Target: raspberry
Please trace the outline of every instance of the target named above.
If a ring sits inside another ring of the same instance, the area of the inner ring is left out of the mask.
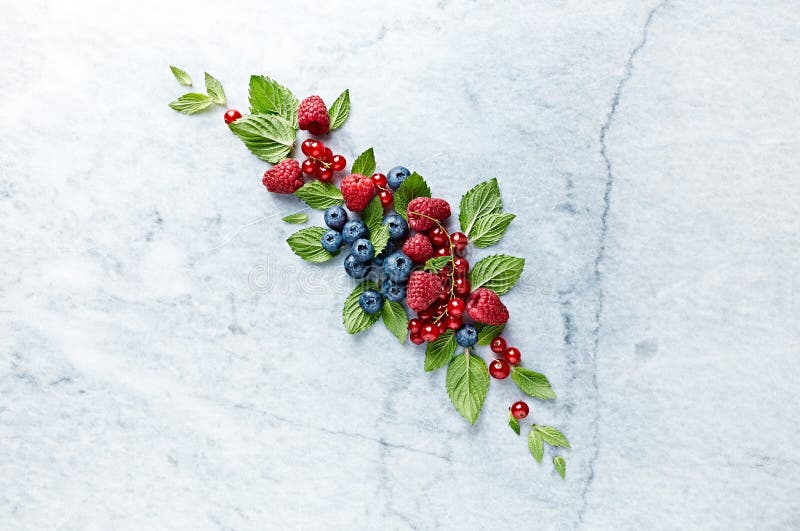
[[[416,264],[423,264],[430,258],[433,256],[433,247],[429,239],[423,234],[417,233],[411,237],[403,244],[402,251]]]
[[[355,212],[360,212],[364,210],[372,198],[375,190],[373,182],[368,177],[358,174],[351,174],[344,178],[340,184],[340,188],[344,198],[345,203],[348,209]]]
[[[441,279],[436,274],[422,271],[414,271],[409,278],[407,289],[407,305],[414,311],[421,312],[430,306],[441,294],[444,290]]]
[[[298,189],[303,186],[304,182],[302,177],[299,163],[295,160],[291,159],[285,159],[265,172],[263,177],[262,182],[270,192],[284,194],[292,194]]]
[[[327,133],[329,130],[330,121],[328,111],[322,98],[316,95],[312,95],[304,99],[300,104],[298,110],[298,124],[300,129],[307,130],[312,134],[319,135]]]
[[[478,322],[490,325],[498,325],[503,324],[509,320],[509,313],[506,307],[495,292],[486,288],[479,288],[472,293],[467,304],[467,314],[474,320]]]
[[[416,231],[426,231],[436,226],[435,222],[429,218],[433,218],[439,221],[442,221],[450,217],[451,213],[450,206],[445,199],[418,197],[410,201],[407,207],[409,226]],[[425,217],[414,215],[414,213],[424,214]]]

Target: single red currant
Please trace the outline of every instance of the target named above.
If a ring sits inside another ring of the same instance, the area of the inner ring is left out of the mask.
[[[421,332],[422,325],[422,321],[418,318],[411,318],[408,323],[408,328],[409,332],[413,334]]]
[[[444,319],[441,319],[437,324],[439,335],[443,334],[447,329],[447,327],[446,323]]]
[[[305,159],[302,164],[301,168],[303,173],[310,176],[315,174],[317,170],[316,171],[316,166],[315,162],[311,159]]]
[[[511,412],[514,417],[519,420],[523,419],[527,417],[529,413],[529,406],[523,401],[518,401],[513,403],[510,409]]]
[[[429,321],[433,318],[433,313],[432,309],[425,309],[425,310],[418,312],[418,317],[422,322],[423,326]]]
[[[323,143],[317,140],[312,140],[310,146],[308,155],[312,157],[317,159],[321,158],[324,153],[326,148]]]
[[[447,312],[451,315],[459,316],[463,314],[466,305],[463,300],[456,298],[449,300],[448,305]]]
[[[392,193],[386,190],[381,190],[378,195],[380,201],[383,207],[388,207],[392,205],[393,201],[393,197]]]
[[[465,258],[461,257],[455,257],[453,263],[454,269],[457,275],[464,276],[469,272],[469,262]]]
[[[450,298],[450,294],[446,291],[445,291],[437,298],[437,302],[441,303],[444,302],[449,302]]]
[[[242,114],[238,110],[232,109],[228,109],[224,115],[224,119],[225,123],[229,125],[235,121],[242,117]]]
[[[421,333],[414,333],[412,332],[409,337],[411,342],[416,345],[422,344],[425,341],[420,334]]]
[[[456,330],[462,326],[463,322],[462,316],[458,315],[458,316],[450,314],[446,317],[445,322],[448,329]]]
[[[494,359],[489,364],[489,372],[491,376],[497,379],[505,379],[509,374],[510,370],[510,366],[505,360],[501,359]]]
[[[326,147],[323,153],[320,157],[320,161],[321,160],[327,164],[332,164],[333,154],[331,149]]]
[[[491,341],[490,345],[490,349],[495,353],[500,354],[504,353],[506,346],[506,340],[501,337],[497,337]]]
[[[345,168],[347,163],[345,158],[341,155],[334,155],[331,162],[333,171],[341,171]]]
[[[466,295],[470,293],[470,284],[469,280],[465,277],[456,277],[454,282],[453,289],[454,293],[458,295]]]
[[[505,349],[503,355],[506,360],[511,365],[517,365],[520,361],[521,357],[521,353],[518,348],[512,346]]]
[[[464,233],[460,232],[455,232],[449,236],[454,247],[456,252],[460,254],[466,249],[468,241],[467,237]]]
[[[431,241],[434,247],[442,247],[448,245],[448,235],[446,231],[439,227],[435,227],[434,229],[430,230],[428,234]]]
[[[314,146],[317,141],[313,139],[307,139],[302,142],[301,147],[301,151],[307,156],[311,156]]]
[[[450,256],[450,250],[446,247],[440,247],[442,248],[438,248],[435,252],[435,256],[439,257]]]
[[[438,325],[432,323],[428,323],[422,327],[421,336],[425,341],[431,342],[436,340],[439,336],[441,332],[440,331]]]
[[[370,178],[377,189],[382,189],[386,188],[387,184],[387,179],[385,175],[380,173],[375,173]]]
[[[318,169],[317,175],[320,180],[324,182],[330,182],[333,177],[333,170],[329,167],[324,166]]]

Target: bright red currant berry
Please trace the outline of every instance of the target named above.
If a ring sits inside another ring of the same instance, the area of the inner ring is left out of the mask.
[[[468,241],[467,237],[464,233],[460,232],[455,232],[450,236],[452,244],[455,248],[455,251],[460,254],[466,249]]]
[[[375,173],[370,178],[376,188],[381,189],[386,188],[387,182],[386,175],[379,173]]]
[[[317,175],[320,180],[324,182],[330,182],[333,177],[333,170],[329,167],[322,166],[318,171]]]
[[[408,323],[408,328],[409,332],[413,334],[416,333],[420,333],[422,327],[422,323],[421,319],[417,318],[411,318]]]
[[[301,147],[301,151],[307,156],[311,156],[313,149],[314,145],[317,141],[313,139],[307,139],[302,142]]]
[[[323,154],[320,156],[320,160],[328,164],[332,164],[333,154],[331,149],[326,147],[324,150]]]
[[[456,257],[453,262],[454,269],[457,275],[464,276],[469,272],[469,262],[465,258],[461,257]]]
[[[242,114],[238,110],[230,109],[225,112],[224,116],[224,120],[226,124],[230,124],[242,117]]]
[[[490,362],[488,368],[491,376],[497,379],[504,379],[508,376],[510,371],[510,367],[508,363],[503,359],[495,359]]]
[[[332,169],[335,171],[341,171],[345,168],[347,163],[345,158],[340,155],[335,155],[332,159]]]
[[[442,248],[438,248],[435,252],[435,256],[439,257],[450,256],[450,250],[446,247],[440,247]]]
[[[421,335],[424,340],[430,342],[435,341],[439,337],[440,331],[438,325],[432,323],[428,323],[423,326],[421,331]]]
[[[447,329],[447,326],[444,318],[437,323],[439,334],[439,335],[443,334]]]
[[[383,207],[388,207],[392,205],[393,201],[393,197],[392,193],[386,190],[381,190],[378,195],[380,201]]]
[[[447,309],[449,314],[452,315],[458,316],[462,315],[465,309],[465,304],[463,300],[456,298],[449,300]]]
[[[448,291],[444,291],[437,299],[437,302],[441,303],[445,303],[449,302],[450,298],[450,295]]]
[[[511,365],[516,365],[520,362],[521,358],[521,353],[518,348],[512,346],[505,349],[503,355],[506,361]]]
[[[436,227],[429,231],[428,235],[434,247],[442,247],[448,245],[448,237],[447,233],[441,227]]]
[[[305,159],[302,164],[301,168],[303,173],[310,176],[315,174],[317,170],[316,171],[316,166],[315,162],[311,159]]]
[[[460,315],[456,316],[457,315],[448,315],[445,320],[446,327],[452,330],[456,330],[461,327],[463,323],[463,319]]]
[[[497,337],[491,341],[490,345],[490,349],[495,353],[499,354],[503,354],[506,348],[506,340],[501,337]]]
[[[319,159],[325,152],[325,147],[323,143],[317,140],[311,140],[308,156]]]
[[[519,420],[523,419],[527,417],[529,413],[529,406],[523,401],[518,401],[511,405],[510,411],[515,418]]]
[[[470,285],[469,280],[465,277],[457,277],[454,282],[453,289],[454,293],[458,295],[466,295],[470,293]]]
[[[422,321],[423,327],[428,321],[432,320],[433,316],[433,310],[431,309],[425,309],[425,310],[418,312],[418,318]]]
[[[422,337],[420,333],[414,333],[412,332],[409,337],[411,342],[416,345],[422,344],[425,340]]]

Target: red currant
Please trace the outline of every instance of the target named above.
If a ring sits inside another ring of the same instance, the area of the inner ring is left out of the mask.
[[[457,275],[464,276],[469,272],[469,262],[465,258],[461,257],[455,257],[453,263],[454,269]]]
[[[420,334],[421,333],[414,333],[412,332],[409,337],[411,342],[416,345],[422,344],[425,341]]]
[[[458,316],[462,315],[465,309],[465,304],[463,300],[456,298],[449,300],[448,305],[448,314]]]
[[[461,327],[463,323],[463,318],[459,315],[453,315],[451,314],[446,317],[445,322],[448,329],[456,330]]]
[[[418,312],[418,316],[421,321],[424,322],[421,324],[428,324],[425,322],[430,321],[433,317],[433,310],[431,309],[425,309],[425,310]]]
[[[301,143],[301,151],[307,156],[311,156],[314,146],[317,141],[313,139],[307,139]]]
[[[449,302],[450,298],[450,294],[446,291],[445,291],[437,298],[437,302],[441,303],[444,302]]]
[[[500,354],[504,353],[506,346],[506,342],[504,338],[500,337],[496,337],[496,338],[492,340],[490,344],[490,348],[492,352]]]
[[[376,188],[383,189],[387,186],[387,180],[385,175],[380,173],[376,173],[371,176],[371,179]]]
[[[445,247],[440,247],[442,248],[438,248],[435,252],[435,256],[439,257],[450,256],[450,252],[449,248]]]
[[[443,334],[447,329],[447,327],[446,323],[444,319],[441,319],[437,324],[439,335]]]
[[[512,346],[505,349],[503,355],[506,360],[511,365],[517,365],[520,361],[521,357],[521,353],[518,348]]]
[[[230,124],[242,117],[242,115],[239,111],[234,109],[230,109],[225,112],[224,116],[224,120],[226,124]]]
[[[340,155],[334,155],[331,162],[333,171],[341,171],[345,168],[347,163],[345,158]]]
[[[320,161],[321,160],[327,164],[332,164],[333,154],[331,149],[326,147],[323,153],[320,157]]]
[[[442,247],[448,245],[448,236],[446,231],[439,227],[434,227],[428,234],[434,247]]]
[[[317,171],[315,162],[311,159],[305,159],[302,164],[302,172],[307,175],[314,175]]]
[[[453,286],[454,293],[458,295],[465,295],[470,293],[470,284],[469,280],[465,277],[456,277],[455,282]]]
[[[436,340],[439,336],[441,332],[440,331],[438,325],[432,323],[428,323],[423,326],[421,332],[421,337],[426,341],[432,342]]]
[[[378,195],[381,203],[383,207],[388,207],[392,205],[393,201],[393,197],[392,193],[386,190],[381,190]]]
[[[460,232],[454,232],[450,237],[452,243],[455,248],[455,251],[460,254],[466,249],[468,241],[467,237],[464,233]]]
[[[509,374],[510,370],[510,366],[505,360],[501,359],[495,359],[489,363],[489,372],[491,376],[497,379],[505,379]]]
[[[452,272],[452,269],[450,265],[446,265],[441,269],[440,269],[438,273],[440,277],[445,278],[449,277]]]
[[[510,411],[515,418],[519,420],[523,419],[527,417],[529,413],[529,406],[523,401],[518,401],[511,405]]]
[[[312,140],[310,144],[308,156],[319,159],[321,158],[325,151],[325,147],[323,143],[316,140]]]
[[[320,180],[324,182],[330,182],[333,177],[333,170],[329,167],[324,167],[324,166],[318,169],[317,175]]]
[[[422,326],[422,321],[418,318],[411,318],[408,323],[408,328],[409,332],[413,334],[416,333],[420,333]]]

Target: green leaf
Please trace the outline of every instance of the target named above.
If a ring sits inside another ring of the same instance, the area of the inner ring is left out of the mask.
[[[187,72],[180,68],[173,66],[169,66],[172,73],[176,79],[181,85],[188,86],[192,86],[192,80],[190,76]]]
[[[291,91],[276,81],[266,76],[252,75],[250,79],[249,91],[250,113],[255,114],[275,114],[285,119],[291,127],[297,129],[297,113],[299,102]]]
[[[454,406],[465,419],[474,424],[480,414],[489,386],[489,376],[487,366],[480,357],[465,352],[463,355],[459,355],[453,358],[448,368],[446,376],[446,386],[450,399]]]
[[[459,209],[459,220],[462,231],[469,236],[471,241],[473,240],[471,233],[473,227],[477,220],[488,214],[500,213],[502,206],[502,202],[498,185],[497,179],[494,178],[477,185],[466,193],[461,199]]]
[[[570,445],[566,437],[556,428],[548,426],[536,426],[535,429],[540,433],[543,440],[552,446],[566,448],[570,448]]]
[[[321,238],[328,229],[321,227],[309,227],[294,233],[286,240],[293,252],[305,260],[314,263],[320,263],[331,259],[334,255],[330,253],[322,247]]]
[[[543,440],[541,434],[536,430],[534,425],[532,425],[529,432],[528,439],[528,446],[530,452],[537,462],[541,463],[542,458],[544,453],[544,449]]]
[[[292,149],[295,140],[296,130],[284,119],[276,115],[264,114],[245,115],[229,125],[230,130],[242,140],[250,151],[263,160],[274,164],[279,162],[288,156]]]
[[[520,435],[520,425],[518,421],[509,410],[508,417],[508,424],[511,429],[518,435]]]
[[[558,455],[553,458],[553,463],[556,470],[563,480],[565,477],[565,471],[566,465],[565,460],[562,456]]]
[[[512,379],[523,392],[533,397],[544,400],[555,399],[556,395],[552,390],[549,382],[546,376],[540,373],[521,367],[512,367],[512,371],[511,375]]]
[[[410,201],[417,197],[431,197],[430,189],[422,176],[414,172],[403,182],[394,194],[394,208],[397,213],[407,219],[407,206]]]
[[[513,214],[488,214],[475,221],[470,239],[471,243],[479,248],[484,248],[498,243],[505,233],[510,223],[516,216]]]
[[[170,103],[169,106],[173,109],[182,113],[191,115],[205,110],[213,104],[213,99],[209,96],[205,94],[195,93],[187,93]]]
[[[226,96],[223,87],[219,81],[208,73],[205,71],[205,84],[207,93],[214,101],[218,105],[226,105]]]
[[[500,325],[484,325],[480,330],[478,335],[477,344],[483,346],[488,346],[492,341],[496,337],[503,331],[506,325],[502,324]]]
[[[383,207],[378,196],[376,196],[369,202],[367,206],[362,212],[360,216],[362,220],[371,232],[375,231],[378,227],[382,226],[383,211]]]
[[[424,365],[425,371],[433,371],[445,366],[451,361],[457,348],[457,343],[455,339],[455,331],[448,329],[438,337],[435,341],[428,343],[426,350],[425,363]]]
[[[295,195],[309,206],[316,209],[324,210],[330,207],[344,205],[343,197],[339,189],[334,185],[315,180],[307,183],[296,191]]]
[[[368,177],[372,175],[376,167],[373,148],[370,148],[365,151],[353,162],[351,172],[353,174],[360,174]]]
[[[470,283],[473,291],[480,287],[484,287],[495,291],[498,295],[502,295],[506,293],[512,288],[519,278],[524,268],[525,260],[507,255],[492,255],[482,259],[475,264],[469,274]]]
[[[362,310],[359,304],[359,296],[367,289],[377,290],[377,285],[373,282],[364,282],[356,287],[346,299],[343,308],[343,323],[348,333],[355,334],[363,331],[374,325],[382,314],[368,314]]]
[[[424,271],[437,272],[446,266],[449,262],[453,261],[451,256],[442,256],[428,259],[425,263],[424,267]]]
[[[384,250],[389,241],[390,237],[389,231],[387,226],[380,225],[375,228],[375,230],[370,232],[370,240],[373,245],[374,250],[374,254],[377,255]]]
[[[330,131],[336,130],[343,125],[349,115],[351,105],[350,102],[349,90],[345,90],[334,102],[329,109],[330,127]]]
[[[282,221],[292,224],[302,224],[308,222],[308,215],[301,213],[295,213],[286,216],[282,218]]]
[[[408,334],[408,317],[405,308],[400,304],[396,302],[385,300],[382,311],[382,317],[385,327],[403,344]]]

